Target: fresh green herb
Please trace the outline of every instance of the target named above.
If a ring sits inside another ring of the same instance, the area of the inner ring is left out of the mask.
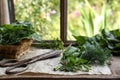
[[[120,53],[120,32],[119,30],[115,30],[107,32],[104,30],[102,30],[101,34],[98,34],[92,37],[76,36],[74,36],[77,42],[78,46],[76,47],[71,46],[67,47],[63,53],[63,56],[59,65],[59,66],[54,69],[54,70],[67,71],[79,71],[77,70],[89,71],[90,69],[90,65],[94,64],[103,65],[106,63],[110,62],[111,60],[112,54],[110,53]]]
[[[120,55],[120,30],[116,29],[118,30],[113,30],[109,32],[107,32],[104,30],[103,29],[102,35],[104,38],[107,44],[107,48],[109,48],[112,52],[114,55]]]
[[[69,71],[73,71],[74,72],[78,70],[81,70],[88,71],[90,67],[89,66],[87,63],[88,63],[88,60],[86,60],[81,58],[82,53],[81,53],[79,48],[71,46],[67,47],[63,53],[63,56],[60,63],[62,65],[60,65],[56,68],[53,70],[67,71],[68,72]],[[82,68],[85,67],[87,68]]]
[[[11,24],[7,24],[0,26],[0,45],[4,45],[8,44],[6,45],[12,44],[16,44],[16,43],[21,41],[23,39],[29,39],[40,40],[40,36],[39,36],[36,34],[32,25],[31,22],[24,21],[26,22],[21,21],[17,21]]]
[[[64,48],[64,43],[60,40],[57,38],[57,39],[52,40],[54,41],[43,41],[41,40],[39,44],[35,44],[32,46],[39,48],[47,49],[51,49],[60,50]]]

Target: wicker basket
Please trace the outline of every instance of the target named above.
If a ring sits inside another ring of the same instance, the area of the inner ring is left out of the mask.
[[[25,39],[20,42],[14,45],[0,45],[0,54],[3,54],[3,57],[7,58],[18,59],[21,55],[25,54],[25,53],[29,48],[31,45],[33,41],[34,40],[29,39]]]

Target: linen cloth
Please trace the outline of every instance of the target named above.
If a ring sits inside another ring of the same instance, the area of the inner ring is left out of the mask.
[[[111,73],[111,71],[108,65],[106,64],[103,66],[97,65],[93,65],[91,66],[91,70],[88,72],[79,71],[75,72],[70,72],[56,71],[53,70],[58,64],[59,63],[62,56],[62,55],[56,58],[49,59],[35,62],[36,63],[29,64],[27,67],[29,68],[24,72],[23,73],[27,72],[40,73],[54,74],[58,75],[56,74],[61,75],[71,75],[86,74],[90,75],[93,74],[99,74],[110,75]],[[33,57],[38,55],[43,54],[50,51],[50,49],[38,49],[34,48],[36,49],[30,49],[27,54],[26,54],[22,56],[21,56],[20,60],[22,60]],[[6,75],[5,72],[5,71],[7,67],[5,68],[1,68],[0,66],[0,75]]]

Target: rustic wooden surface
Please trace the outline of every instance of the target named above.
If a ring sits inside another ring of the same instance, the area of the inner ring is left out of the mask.
[[[59,75],[43,74],[44,73],[27,73],[16,75],[10,75],[0,76],[0,80],[120,80],[120,55],[119,57],[115,57],[115,55],[113,58],[112,65],[110,66],[112,73],[111,75],[75,75],[71,76]]]

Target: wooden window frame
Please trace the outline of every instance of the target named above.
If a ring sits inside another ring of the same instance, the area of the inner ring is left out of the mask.
[[[67,38],[67,4],[68,0],[60,0],[60,39],[64,42],[64,46],[68,46],[70,44],[75,45],[76,44],[75,41],[68,41]],[[15,13],[14,4],[14,0],[8,0],[9,7],[10,17],[10,22],[13,22],[15,19]],[[49,42],[52,40],[48,41],[48,40],[45,42]]]

